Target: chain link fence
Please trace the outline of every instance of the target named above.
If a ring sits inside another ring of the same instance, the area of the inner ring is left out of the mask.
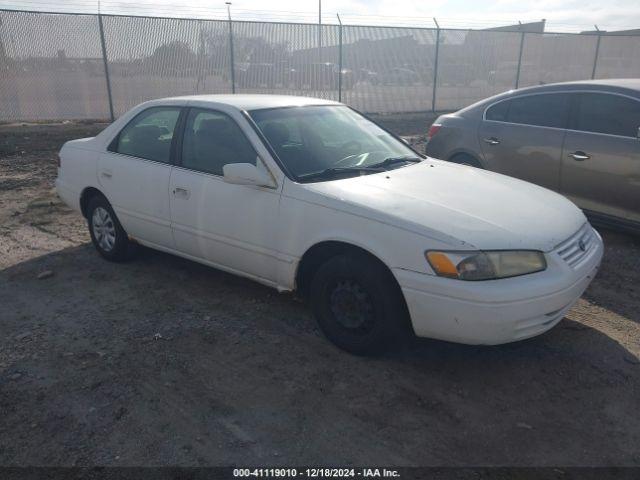
[[[302,95],[342,101],[366,113],[388,113],[455,110],[486,97],[510,89],[551,82],[597,78],[640,77],[640,37],[602,34],[562,34],[503,31],[303,24],[75,14],[56,14],[0,10],[0,121],[84,119],[108,119],[120,115],[141,101],[168,96],[213,93],[264,93]]]

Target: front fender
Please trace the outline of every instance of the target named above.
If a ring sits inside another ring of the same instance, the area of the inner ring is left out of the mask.
[[[379,221],[286,196],[281,202],[281,220],[290,227],[280,229],[279,240],[284,261],[280,262],[279,283],[285,289],[294,289],[298,265],[305,252],[319,243],[330,241],[342,242],[361,248],[376,257],[391,270],[398,269],[427,274],[434,274],[424,256],[426,250],[451,248],[451,244],[431,238]]]

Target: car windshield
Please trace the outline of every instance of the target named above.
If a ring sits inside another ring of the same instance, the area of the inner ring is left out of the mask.
[[[419,155],[405,144],[366,118],[345,106],[308,106],[256,110],[248,112],[271,146],[285,166],[300,182],[323,181],[352,176],[377,173],[393,168],[398,168],[420,160]]]

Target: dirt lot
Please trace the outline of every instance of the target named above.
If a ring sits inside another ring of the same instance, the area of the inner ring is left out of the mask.
[[[322,337],[306,307],[292,298],[248,281],[181,259],[147,250],[131,263],[117,265],[103,261],[91,247],[83,219],[59,203],[52,189],[56,169],[55,152],[65,139],[92,135],[104,126],[71,124],[54,126],[3,126],[0,134],[0,465],[289,465],[293,464],[480,465],[640,465],[640,239],[605,231],[606,251],[602,271],[567,318],[549,333],[529,341],[498,347],[471,347],[419,339],[381,358],[358,358],[337,350]],[[389,126],[408,134],[420,133],[421,125],[389,119]],[[37,278],[49,270],[51,277]]]

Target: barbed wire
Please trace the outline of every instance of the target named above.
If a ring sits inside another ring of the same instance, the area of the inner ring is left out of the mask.
[[[106,14],[158,17],[216,19],[227,19],[227,7],[205,7],[201,5],[147,0],[137,0],[133,3],[122,0],[66,0],[63,4],[50,0],[9,0],[0,2],[0,9],[39,11],[58,13],[95,14],[99,12]],[[400,27],[431,28],[436,27],[433,18],[425,16],[413,16],[366,14],[354,12],[339,12],[344,24]],[[232,15],[235,20],[298,23],[318,23],[318,11],[290,11],[232,8]],[[461,17],[438,17],[438,22],[441,28],[469,29],[483,29],[517,25],[519,20],[523,23],[538,22],[542,19],[477,18],[473,19]],[[594,30],[594,25],[565,23],[547,20],[545,30],[555,32],[577,32],[587,30]],[[336,12],[323,12],[322,24],[337,24]],[[637,26],[616,25],[612,30],[620,30],[637,28]],[[608,30],[606,25],[599,25],[600,30]]]

